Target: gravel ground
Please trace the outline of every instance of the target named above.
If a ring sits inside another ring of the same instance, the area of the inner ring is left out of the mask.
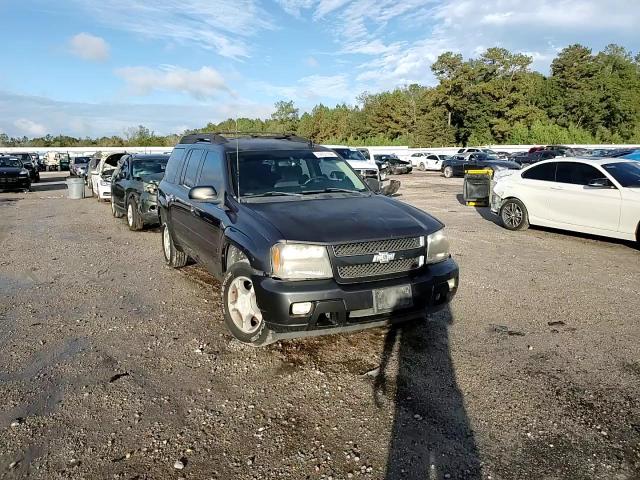
[[[0,478],[247,479],[476,479],[640,479],[640,253],[632,244],[541,229],[510,233],[495,224],[488,210],[463,206],[458,198],[463,181],[419,172],[404,177],[399,199],[429,211],[447,224],[453,254],[461,269],[461,287],[450,309],[428,320],[397,328],[282,342],[260,350],[232,341],[222,322],[219,284],[195,265],[178,271],[164,266],[157,228],[135,233],[111,215],[109,205],[92,199],[68,201],[60,173],[44,173],[32,193],[0,193]]]

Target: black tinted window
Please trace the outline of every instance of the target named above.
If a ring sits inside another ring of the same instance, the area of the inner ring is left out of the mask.
[[[167,165],[164,179],[171,183],[176,183],[177,181],[178,172],[182,172],[182,163],[184,158],[185,152],[185,148],[174,148],[171,154]]]
[[[198,176],[199,169],[204,151],[202,150],[192,150],[187,161],[188,162],[185,168],[182,184],[188,187],[195,187]]]
[[[605,177],[605,175],[594,167],[593,166],[581,163],[566,162],[562,162],[558,164],[556,176],[556,182],[581,185],[586,185],[596,179]]]
[[[536,180],[551,181],[555,181],[556,162],[552,162],[535,166],[531,168],[522,174],[522,178]]]
[[[222,180],[222,157],[220,153],[213,151],[207,152],[198,183],[201,186],[213,186],[218,192],[221,190]]]

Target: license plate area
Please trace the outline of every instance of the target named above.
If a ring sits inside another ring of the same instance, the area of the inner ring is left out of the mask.
[[[373,301],[375,313],[384,313],[402,309],[413,307],[413,298],[411,285],[402,285],[400,286],[396,286],[373,290]]]

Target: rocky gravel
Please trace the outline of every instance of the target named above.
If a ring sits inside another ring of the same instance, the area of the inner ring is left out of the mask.
[[[543,229],[512,233],[496,225],[488,209],[461,205],[461,179],[447,180],[432,172],[403,176],[399,199],[432,213],[446,223],[453,254],[461,269],[461,287],[450,308],[427,320],[389,329],[280,342],[259,350],[232,340],[223,325],[219,284],[195,264],[178,271],[164,266],[157,228],[131,233],[122,220],[111,217],[109,205],[92,199],[66,200],[61,174],[51,172],[29,193],[0,193],[0,478],[231,479],[640,479],[640,251],[628,243]]]

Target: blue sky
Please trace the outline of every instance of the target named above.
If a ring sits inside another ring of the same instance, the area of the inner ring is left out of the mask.
[[[570,43],[582,43],[596,50],[612,42],[637,51],[640,45],[637,21],[640,16],[639,0],[392,0],[107,0],[0,0],[2,35],[0,78],[0,132],[16,135],[69,134],[79,136],[123,133],[126,128],[143,124],[164,135],[235,116],[269,116],[276,100],[291,99],[303,111],[320,102],[331,105],[342,102],[353,103],[362,91],[375,92],[411,83],[434,84],[429,66],[442,51],[452,50],[471,57],[494,45],[531,54],[534,68],[546,73],[553,55]]]

